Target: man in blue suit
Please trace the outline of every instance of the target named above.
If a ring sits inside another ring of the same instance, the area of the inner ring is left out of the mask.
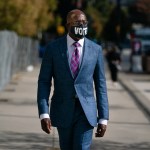
[[[109,118],[109,114],[107,93],[105,76],[104,69],[103,59],[103,55],[101,47],[88,39],[84,37],[87,33],[88,25],[87,19],[85,15],[82,11],[76,9],[69,12],[67,16],[67,24],[68,34],[65,36],[55,40],[49,43],[46,49],[42,63],[39,76],[38,85],[38,97],[37,99],[39,114],[41,121],[41,126],[44,131],[49,134],[52,126],[57,127],[59,138],[60,146],[61,150],[90,150],[90,146],[92,141],[93,128],[97,126],[97,131],[95,135],[97,137],[103,137],[106,130],[107,125],[107,121]],[[52,77],[54,82],[54,88],[49,110],[49,96],[51,91],[51,87]],[[96,95],[95,99],[94,94],[93,81],[95,87]]]

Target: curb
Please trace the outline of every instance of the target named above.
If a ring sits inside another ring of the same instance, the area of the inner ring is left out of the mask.
[[[123,76],[119,78],[119,82],[123,87],[129,94],[133,99],[135,103],[136,103],[139,108],[140,109],[141,109],[149,121],[150,121],[150,101],[137,89],[136,88],[136,87],[131,84],[129,80],[131,79],[127,79],[123,77],[125,76]]]

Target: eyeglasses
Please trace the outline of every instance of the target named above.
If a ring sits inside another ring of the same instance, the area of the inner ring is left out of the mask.
[[[84,25],[88,25],[88,21],[84,21],[83,19],[83,21],[79,21],[71,22],[70,23],[74,25],[79,25],[83,24]]]

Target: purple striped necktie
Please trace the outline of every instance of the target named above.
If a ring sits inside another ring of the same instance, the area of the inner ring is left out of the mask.
[[[72,73],[74,78],[76,78],[77,75],[79,70],[79,52],[78,47],[80,47],[80,44],[78,42],[74,42],[76,43],[73,43],[74,49],[74,51],[73,51],[70,64]]]

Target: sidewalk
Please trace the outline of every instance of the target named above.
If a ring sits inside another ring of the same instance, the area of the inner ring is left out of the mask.
[[[38,117],[38,113],[36,101],[37,81],[39,70],[39,68],[35,68],[33,72],[22,72],[13,77],[12,81],[10,83],[5,89],[4,91],[0,92],[0,150],[6,150],[10,149],[21,150],[19,149],[26,150],[28,149],[33,150],[49,150],[49,147],[58,147],[58,140],[56,132],[55,134],[55,130],[54,127],[50,136],[42,132],[39,118]]]
[[[7,87],[0,94],[0,150],[8,150],[13,149],[18,150],[22,149],[23,150],[59,150],[58,137],[57,131],[54,127],[52,130],[52,134],[48,135],[43,132],[40,127],[40,121],[38,115],[36,101],[37,78],[39,72],[39,68],[35,68],[33,72],[22,72],[16,75]],[[109,100],[110,108],[110,120],[108,124],[108,128],[106,134],[104,138],[95,138],[93,134],[93,142],[91,150],[111,150],[149,150],[150,144],[150,123],[149,121],[141,109],[137,105],[132,98],[120,83],[117,88],[112,86],[112,85],[107,74],[107,83]],[[126,81],[128,85],[130,82],[126,74],[120,76],[122,81]],[[136,82],[132,86],[136,86]]]
[[[116,150],[148,150],[150,147],[150,123],[149,121],[143,112],[135,102],[132,96],[130,96],[124,87],[122,83],[117,86],[119,87],[113,87],[109,79],[109,75],[107,73],[107,83],[109,100],[110,108],[110,119],[108,124],[108,128],[105,137],[101,139],[94,139],[93,144],[93,149],[91,150],[98,150],[102,149],[111,150],[109,149]],[[120,81],[125,83],[128,85],[130,81],[126,79],[130,77],[123,73],[119,74],[120,80]]]
[[[147,116],[150,121],[150,74],[145,74],[139,73],[141,74],[131,73],[121,73],[120,72],[119,77],[120,80],[119,80],[122,85],[130,94],[134,99],[137,105],[142,109],[143,109],[143,111]]]

